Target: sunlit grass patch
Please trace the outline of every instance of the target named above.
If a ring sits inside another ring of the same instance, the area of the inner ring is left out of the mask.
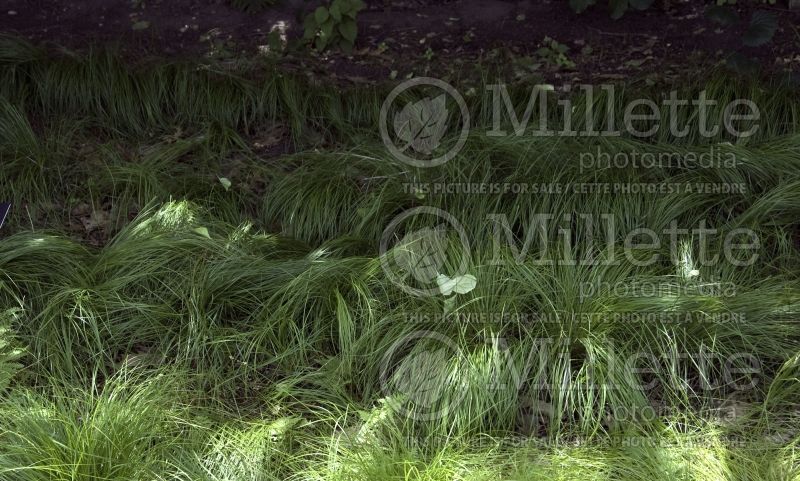
[[[432,169],[396,163],[375,131],[382,98],[379,89],[344,92],[268,71],[257,77],[182,65],[127,67],[112,55],[97,53],[88,58],[49,54],[5,37],[0,46],[0,200],[13,202],[12,216],[0,233],[0,478],[14,480],[359,480],[798,479],[798,315],[800,311],[800,165],[796,99],[781,89],[770,91],[708,79],[708,95],[722,100],[748,94],[762,105],[764,128],[748,140],[661,135],[646,141],[626,137],[574,138],[485,135],[492,127],[488,103],[471,98],[475,122],[460,156]],[[587,165],[586,152],[689,155],[713,148],[736,157],[733,167],[706,169],[669,165],[641,168]],[[571,190],[580,184],[742,184],[742,192],[612,192]],[[685,229],[707,226],[717,230],[705,243],[692,234],[629,250],[625,238],[637,228],[662,233],[674,223]],[[290,152],[266,153],[254,136],[277,125]],[[759,246],[730,250],[742,228],[753,234]],[[511,98],[524,107],[526,89],[522,85]],[[577,107],[576,126],[585,120]]]

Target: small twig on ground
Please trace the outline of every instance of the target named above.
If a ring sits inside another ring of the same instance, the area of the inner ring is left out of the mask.
[[[657,38],[657,36],[649,34],[643,33],[623,33],[609,32],[603,31],[593,27],[589,27],[593,30],[603,35],[616,36],[639,36],[651,38]]]

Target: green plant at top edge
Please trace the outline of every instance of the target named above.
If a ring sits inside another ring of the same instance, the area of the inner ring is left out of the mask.
[[[654,2],[654,0],[609,0],[608,3],[609,13],[612,19],[616,19],[621,18],[628,9],[631,8],[637,10],[647,10]],[[569,0],[569,4],[572,10],[577,13],[581,13],[591,6],[596,5],[596,0]]]
[[[273,6],[277,4],[277,0],[230,0],[231,5],[236,8],[245,12],[252,13],[260,11],[268,7]]]
[[[326,6],[321,6],[305,17],[303,41],[312,42],[315,49],[321,52],[332,46],[336,46],[346,53],[352,52],[357,35],[357,24],[356,19],[358,12],[364,9],[367,5],[361,0],[333,0]]]

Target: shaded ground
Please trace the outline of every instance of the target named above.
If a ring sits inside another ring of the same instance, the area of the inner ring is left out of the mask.
[[[441,77],[470,76],[500,65],[507,80],[535,77],[564,82],[614,80],[651,73],[662,80],[690,75],[722,61],[734,51],[760,59],[765,71],[800,71],[800,11],[790,11],[784,6],[757,5],[778,12],[781,24],[772,43],[761,48],[742,48],[740,38],[753,7],[736,6],[745,22],[723,30],[703,17],[706,1],[660,1],[647,12],[629,12],[620,20],[611,20],[602,6],[580,16],[573,13],[564,0],[540,1],[470,0],[372,1],[358,17],[359,35],[353,55],[337,53],[318,56],[301,47],[273,56],[290,67],[315,72],[318,76],[360,82],[425,75]],[[270,30],[284,24],[290,40],[303,34],[298,21],[298,0],[284,0],[281,5],[253,15],[231,7],[226,0],[6,0],[0,15],[0,30],[38,41],[46,41],[78,50],[93,45],[114,44],[133,57],[152,55],[181,58],[203,56],[226,62],[264,54]],[[536,53],[547,36],[569,47],[566,63],[542,57]]]

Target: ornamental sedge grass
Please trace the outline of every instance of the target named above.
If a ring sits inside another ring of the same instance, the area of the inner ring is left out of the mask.
[[[761,106],[763,128],[745,141],[691,135],[675,139],[666,128],[651,139],[488,136],[493,114],[486,98],[468,98],[475,122],[461,156],[428,170],[395,163],[373,131],[384,93],[377,89],[341,92],[284,75],[255,76],[179,64],[127,67],[109,53],[55,56],[5,36],[0,43],[0,197],[14,202],[13,219],[0,233],[0,383],[7,386],[0,395],[0,476],[4,479],[334,480],[419,479],[797,479],[798,312],[800,308],[797,100],[790,91],[717,81],[678,90],[726,101],[745,96]],[[435,274],[475,276],[474,289],[446,295],[436,285],[428,297],[413,296],[397,280],[419,289],[436,276],[390,271],[428,247],[414,232],[437,232],[441,217],[415,216],[392,233],[386,253],[379,248],[384,231],[399,214],[421,206],[441,209],[459,222],[463,235],[448,231],[438,238],[442,258]],[[724,168],[699,168],[673,163],[642,168],[599,165],[586,152],[700,155],[712,147],[738,161]],[[689,230],[704,223],[718,231],[704,244],[691,236],[638,249],[633,263],[623,247],[627,233],[644,226],[660,233],[674,222]],[[569,185],[588,184],[742,184],[742,192],[574,192]],[[293,153],[265,158],[250,137],[262,127],[278,123],[287,126]],[[759,255],[745,266],[726,261],[726,236],[745,227],[759,239]],[[480,191],[480,186],[528,186],[558,183],[563,188],[544,192]],[[585,93],[573,92],[573,126],[585,125]],[[523,111],[531,90],[523,85],[510,89],[512,103]],[[614,107],[621,116],[625,101],[640,91],[620,89]],[[540,259],[589,259],[600,263],[540,263]],[[552,216],[545,237],[539,237],[541,213]],[[612,216],[615,228],[586,221]],[[722,111],[711,111],[710,125],[722,125]],[[604,110],[606,98],[594,97],[595,115]],[[683,112],[679,122],[695,126],[696,118]],[[418,338],[420,332],[436,332],[440,338]],[[103,235],[98,242],[86,242],[98,229]],[[563,121],[554,107],[549,122]]]

